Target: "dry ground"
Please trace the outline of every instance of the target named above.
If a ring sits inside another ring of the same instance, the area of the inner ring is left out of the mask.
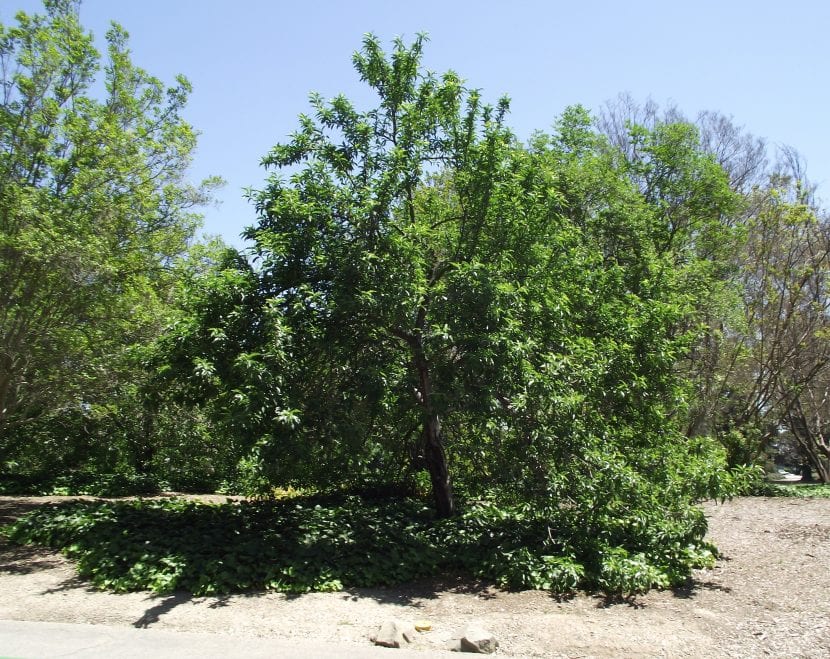
[[[118,595],[93,590],[75,576],[71,562],[51,551],[0,544],[0,619],[87,623],[250,636],[314,639],[340,643],[345,657],[352,650],[369,643],[368,638],[386,618],[429,619],[434,627],[417,642],[426,651],[440,648],[466,623],[478,620],[500,639],[502,657],[830,657],[830,499],[740,498],[722,505],[706,504],[711,538],[724,554],[715,569],[697,572],[689,586],[672,591],[654,592],[629,602],[614,603],[586,594],[562,602],[541,591],[506,593],[478,583],[428,583],[392,589],[361,589],[296,596],[257,593],[224,597],[193,597],[184,593],[165,596],[137,593]],[[0,497],[0,523],[55,498]]]

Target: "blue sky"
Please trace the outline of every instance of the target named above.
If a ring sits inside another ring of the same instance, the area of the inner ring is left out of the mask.
[[[656,2],[650,0],[600,1],[397,1],[135,0],[83,0],[81,20],[101,40],[111,19],[120,22],[130,33],[134,62],[169,83],[178,72],[187,76],[195,86],[186,117],[202,134],[192,170],[194,180],[216,173],[229,182],[218,194],[220,206],[205,209],[205,230],[241,247],[240,230],[256,221],[253,209],[242,197],[242,188],[261,186],[266,174],[258,164],[269,148],[292,132],[312,90],[330,97],[342,92],[357,101],[370,101],[351,67],[351,55],[366,32],[373,32],[387,42],[397,35],[408,39],[421,31],[429,33],[424,62],[433,71],[455,70],[493,102],[504,93],[512,98],[510,124],[522,139],[536,129],[547,129],[567,105],[580,103],[593,110],[625,91],[638,100],[674,101],[689,117],[706,108],[726,113],[749,131],[774,143],[793,145],[806,157],[809,174],[826,200],[830,181],[830,134],[827,127],[830,105],[830,3],[821,0]],[[34,0],[0,0],[0,21],[9,24],[18,8],[31,12],[41,6]]]

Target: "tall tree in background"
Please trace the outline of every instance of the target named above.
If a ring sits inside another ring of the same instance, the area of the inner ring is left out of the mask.
[[[784,429],[788,429],[824,482],[829,478],[826,436],[826,386],[830,366],[828,274],[830,270],[830,246],[827,223],[810,203],[809,191],[800,180],[787,173],[773,176],[768,187],[755,193],[757,211],[749,221],[747,242],[742,253],[743,321],[728,342],[731,367],[722,374],[732,401],[721,412],[721,423],[732,428],[753,428],[761,447],[774,441]]]
[[[159,330],[171,281],[171,261],[185,250],[198,222],[188,209],[206,200],[211,181],[196,189],[184,177],[197,137],[180,115],[191,87],[183,77],[169,88],[131,62],[126,31],[114,24],[107,34],[108,53],[103,65],[91,37],[78,22],[78,3],[70,0],[46,0],[44,15],[16,14],[17,25],[0,25],[0,181],[0,447],[8,451],[23,444],[27,425],[50,415],[73,414],[110,401],[124,383],[121,372],[130,367],[126,357],[130,346],[146,340]],[[99,100],[93,86],[99,74],[103,74],[103,94]]]
[[[730,187],[741,197],[722,220],[733,231],[723,235],[722,250],[710,254],[713,272],[718,274],[708,295],[701,295],[697,317],[704,329],[683,366],[694,384],[686,429],[690,435],[713,434],[726,443],[733,463],[751,463],[763,459],[764,451],[787,429],[824,481],[828,479],[826,428],[826,388],[828,365],[827,318],[828,300],[826,280],[828,267],[827,225],[798,153],[788,147],[780,148],[777,160],[770,166],[765,142],[746,133],[729,118],[714,112],[703,112],[695,121],[700,137],[699,148],[721,165],[729,176]],[[639,133],[681,120],[683,114],[673,106],[661,111],[653,101],[640,105],[625,94],[604,108],[597,125],[634,165],[644,160]],[[648,190],[648,181],[640,182]]]

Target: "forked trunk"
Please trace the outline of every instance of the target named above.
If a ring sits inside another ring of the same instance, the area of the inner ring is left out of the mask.
[[[830,458],[819,457],[815,463],[816,469],[818,473],[819,479],[823,484],[830,484]]]

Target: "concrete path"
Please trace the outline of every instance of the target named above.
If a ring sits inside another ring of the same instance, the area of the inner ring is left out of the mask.
[[[289,640],[163,631],[111,626],[0,620],[0,658],[33,659],[67,657],[90,659],[136,658],[173,659],[229,659],[237,657],[249,659],[289,657],[293,659],[330,659],[348,657],[359,659],[424,659],[428,657],[459,657],[456,653],[399,649],[387,649],[368,645],[364,646],[323,643],[306,640]]]

